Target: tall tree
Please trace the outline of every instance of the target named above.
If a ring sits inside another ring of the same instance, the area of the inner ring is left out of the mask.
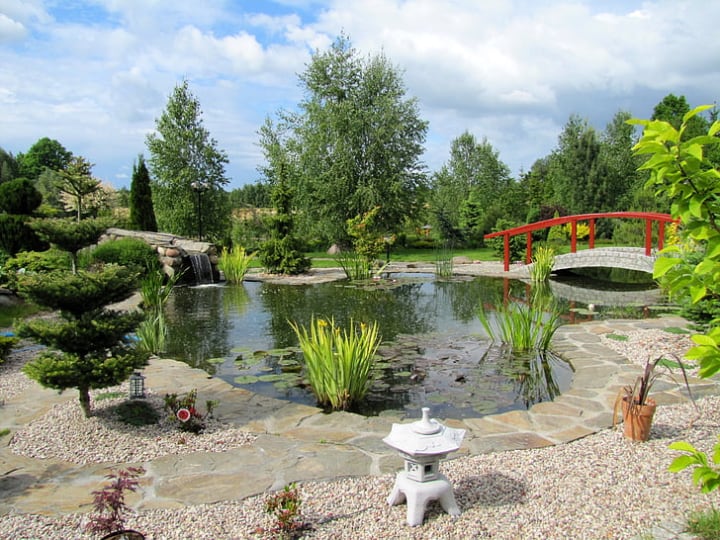
[[[68,151],[63,145],[56,140],[47,137],[43,137],[33,144],[27,152],[18,154],[17,159],[19,167],[19,175],[27,178],[31,180],[36,180],[45,170],[58,171],[66,168],[70,163],[72,156],[72,152]]]
[[[130,218],[131,228],[142,231],[157,231],[157,226],[152,199],[152,193],[149,173],[142,154],[139,154],[137,162],[133,166],[130,196]]]
[[[19,173],[19,166],[16,159],[11,153],[6,151],[0,146],[0,184],[17,178]]]
[[[217,237],[227,234],[229,226],[229,208],[226,192],[221,188],[229,182],[225,175],[225,164],[229,162],[226,153],[217,148],[217,141],[211,137],[208,130],[203,126],[202,113],[199,101],[191,92],[187,80],[175,87],[167,102],[166,108],[156,122],[156,132],[148,135],[146,142],[150,155],[149,163],[152,180],[153,200],[158,229],[185,236],[193,236],[198,229],[198,224],[202,223],[206,235]]]
[[[71,200],[71,206],[76,212],[76,218],[78,222],[83,218],[83,203],[86,198],[100,190],[100,180],[92,176],[92,170],[93,164],[89,162],[81,156],[74,156],[70,161],[66,167],[58,172],[57,189],[62,193],[66,194]]]
[[[382,54],[366,58],[360,57],[346,36],[340,35],[327,51],[315,53],[299,81],[305,95],[296,114],[280,113],[277,125],[268,120],[261,130],[261,144],[268,164],[263,170],[267,179],[274,184],[281,162],[286,168],[285,173],[295,189],[295,204],[301,209],[305,224],[317,237],[332,241],[347,240],[346,221],[379,206],[378,226],[388,231],[399,228],[404,219],[418,210],[416,194],[425,184],[424,168],[420,161],[428,123],[420,119],[417,99],[408,97],[399,71]]]
[[[462,238],[475,244],[482,241],[482,235],[490,231],[494,223],[505,194],[512,182],[509,167],[499,159],[499,154],[485,138],[480,142],[467,130],[452,142],[449,160],[434,177],[433,184],[434,191],[433,208],[436,223],[443,237],[449,240]]]

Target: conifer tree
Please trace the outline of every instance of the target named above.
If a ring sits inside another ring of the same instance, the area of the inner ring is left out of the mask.
[[[19,336],[33,339],[48,347],[24,367],[24,372],[43,386],[59,390],[74,388],[78,389],[80,405],[86,417],[91,415],[90,390],[120,384],[135,370],[146,364],[149,355],[126,341],[127,334],[133,332],[144,316],[139,312],[123,312],[107,309],[106,305],[127,299],[136,289],[136,276],[125,267],[110,264],[91,270],[65,270],[19,276],[18,289],[20,293],[39,305],[58,311],[59,319],[33,319],[19,326]],[[84,225],[85,221],[55,220],[41,228],[47,239],[59,247],[72,251],[75,259],[78,250],[97,241],[102,231],[96,227]]]
[[[137,163],[133,167],[130,196],[130,216],[131,228],[135,230],[157,232],[157,226],[152,199],[152,194],[149,173],[142,154],[139,154]]]

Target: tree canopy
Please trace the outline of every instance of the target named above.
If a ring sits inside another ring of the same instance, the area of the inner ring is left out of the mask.
[[[140,154],[137,161],[133,166],[130,195],[130,221],[132,229],[143,231],[157,231],[157,226],[152,199],[152,193],[149,173],[142,154]]]
[[[417,99],[408,97],[399,71],[382,54],[365,58],[360,57],[346,36],[339,36],[327,51],[315,53],[299,79],[305,96],[299,105],[299,113],[279,112],[277,123],[268,119],[260,131],[260,143],[268,163],[262,170],[270,184],[278,181],[279,170],[283,169],[295,192],[295,201],[306,229],[314,236],[333,241],[346,239],[346,220],[380,206],[377,226],[389,232],[398,229],[406,218],[418,210],[417,192],[426,184],[423,165],[420,161],[428,123],[420,119]]]
[[[167,102],[166,108],[156,122],[156,131],[147,137],[146,142],[150,155],[148,163],[152,177],[152,196],[158,228],[164,231],[185,236],[195,236],[201,219],[205,233],[211,237],[222,237],[227,231],[229,223],[229,210],[226,193],[222,189],[228,182],[225,173],[225,164],[229,162],[226,153],[217,147],[217,142],[203,125],[200,101],[191,93],[187,80],[175,87]],[[193,186],[199,187],[202,191],[194,191]]]

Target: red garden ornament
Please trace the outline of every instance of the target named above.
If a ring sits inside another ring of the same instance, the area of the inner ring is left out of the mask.
[[[186,408],[182,408],[177,411],[176,415],[179,420],[184,423],[188,421],[191,417],[191,412]]]

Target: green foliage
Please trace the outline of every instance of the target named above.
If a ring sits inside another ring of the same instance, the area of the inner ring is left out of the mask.
[[[0,364],[2,364],[7,357],[9,353],[12,349],[18,342],[17,338],[9,336],[0,336]]]
[[[18,154],[17,159],[19,169],[18,176],[27,178],[31,180],[37,180],[45,170],[57,171],[62,170],[69,164],[73,153],[65,149],[63,145],[56,140],[44,137],[33,144],[27,152]]]
[[[707,150],[720,146],[720,139],[716,136],[720,129],[720,121],[715,121],[706,134],[688,138],[684,137],[691,119],[710,106],[701,106],[685,114],[679,129],[664,121],[633,120],[644,127],[643,135],[634,150],[639,154],[650,156],[642,168],[650,172],[649,185],[654,187],[657,192],[667,194],[672,200],[671,212],[674,217],[680,218],[684,243],[669,246],[662,252],[655,265],[653,277],[661,279],[664,286],[677,295],[688,295],[693,303],[709,298],[720,299],[720,173],[716,164],[707,158]],[[712,329],[706,334],[693,336],[696,346],[689,351],[686,358],[700,362],[700,376],[709,377],[720,370],[720,329]],[[695,251],[701,255],[700,263],[687,255]]]
[[[144,241],[137,238],[128,237],[107,241],[100,244],[91,252],[91,258],[94,263],[114,264],[125,266],[132,271],[142,276],[159,270],[161,266],[156,251],[148,244]]]
[[[182,278],[182,273],[176,273],[169,277],[159,270],[155,270],[144,277],[141,284],[142,307],[144,314],[144,318],[137,328],[136,334],[139,339],[138,348],[154,354],[159,354],[165,350],[168,330],[165,317],[165,306],[174,286]]]
[[[31,181],[25,178],[17,178],[0,184],[0,210],[9,214],[24,215],[30,215],[38,208],[42,201],[42,196],[33,185]]]
[[[348,410],[351,405],[364,397],[369,387],[369,376],[380,339],[376,321],[369,325],[362,323],[356,326],[351,320],[350,328],[346,330],[336,326],[334,320],[317,319],[313,318],[309,330],[292,322],[290,324],[299,340],[306,366],[308,379],[319,404],[332,410]]]
[[[271,217],[269,227],[271,237],[261,245],[259,259],[268,273],[278,273],[294,275],[302,273],[310,268],[311,262],[303,253],[301,241],[294,233],[294,223],[292,211],[293,192],[290,188],[284,176],[280,176],[272,191],[272,203],[277,212]]]
[[[136,274],[125,267],[116,265],[107,265],[100,271],[81,270],[74,274],[62,271],[57,271],[41,274],[32,274],[26,273],[18,278],[18,289],[21,294],[37,304],[65,312],[77,317],[86,312],[94,311],[107,304],[118,302],[124,300],[130,296],[136,287]]]
[[[525,239],[523,235],[516,235],[509,238],[509,251],[510,261],[524,261],[525,257],[526,245]],[[504,239],[501,235],[490,239],[487,244],[493,249],[494,254],[502,259],[504,256]],[[493,232],[497,232],[519,226],[519,224],[508,220],[504,218],[498,220],[493,228]]]
[[[533,265],[530,270],[530,275],[531,281],[538,282],[546,282],[549,278],[555,262],[555,253],[552,248],[541,246],[536,249],[533,259]]]
[[[227,281],[231,283],[241,283],[248,270],[250,263],[256,254],[247,254],[245,249],[238,245],[230,250],[223,251],[218,261],[218,267],[224,274]]]
[[[200,103],[190,90],[186,80],[176,86],[168,99],[166,108],[156,122],[156,131],[147,137],[146,142],[150,155],[148,162],[153,179],[152,194],[157,225],[160,230],[188,237],[196,235],[198,221],[201,217],[204,234],[211,238],[223,238],[229,228],[230,212],[226,194],[222,189],[228,182],[225,173],[225,165],[228,161],[226,153],[217,148],[217,142],[203,125]],[[195,181],[208,187],[200,195],[191,189]]]
[[[483,327],[492,340],[498,340],[511,346],[514,352],[537,351],[544,352],[548,350],[553,336],[561,324],[560,313],[555,305],[545,306],[549,311],[535,307],[513,303],[507,304],[499,302],[495,314],[495,325],[490,319],[481,305],[478,310],[478,317]]]
[[[71,207],[75,208],[77,221],[81,220],[85,214],[83,204],[87,197],[97,192],[101,189],[100,180],[92,176],[92,169],[93,165],[81,156],[73,156],[66,167],[58,171],[58,180],[56,184],[57,189],[69,197],[72,202]]]
[[[689,467],[693,467],[693,482],[700,488],[703,493],[708,493],[720,487],[720,441],[714,445],[714,451],[711,464],[706,454],[695,449],[693,445],[684,441],[678,441],[669,445],[670,449],[685,453],[677,457],[673,460],[668,468],[672,472],[679,472]]]
[[[343,270],[347,278],[351,280],[365,280],[372,277],[372,262],[368,261],[365,257],[353,250],[341,251],[337,258],[337,262]]]
[[[40,238],[61,249],[70,253],[72,260],[72,269],[74,273],[77,269],[77,252],[84,247],[95,244],[110,224],[108,220],[99,218],[77,221],[70,219],[55,218],[53,219],[37,219],[32,221],[30,225]]]
[[[16,159],[11,152],[7,152],[0,146],[0,184],[7,182],[16,178],[19,176],[19,166]]]
[[[362,59],[345,35],[338,37],[328,50],[316,52],[299,78],[304,97],[296,113],[280,113],[275,124],[269,118],[260,131],[260,141],[267,163],[262,173],[273,184],[281,174],[286,175],[295,188],[304,233],[331,243],[345,241],[347,219],[364,213],[379,205],[378,224],[385,230],[398,230],[406,218],[417,215],[421,208],[419,197],[425,186],[423,167],[420,161],[428,123],[420,119],[417,99],[407,97],[401,74],[382,54]]]
[[[720,510],[713,507],[703,511],[698,510],[690,513],[688,517],[688,532],[692,533],[699,540],[717,540],[720,536]]]
[[[347,220],[347,234],[351,238],[354,251],[369,263],[372,263],[382,251],[384,245],[383,238],[379,233],[377,220],[381,207],[377,206],[368,211]]]
[[[58,270],[69,270],[71,267],[71,259],[68,253],[53,248],[49,250],[39,252],[35,251],[25,251],[17,253],[14,257],[7,259],[3,265],[4,278],[6,281],[6,287],[14,291],[18,291],[18,279],[26,274],[30,275],[41,274]]]
[[[659,278],[675,294],[688,295],[694,304],[706,298],[717,299],[720,295],[720,173],[717,163],[707,157],[720,146],[720,121],[714,121],[705,134],[692,134],[692,122],[696,116],[711,106],[701,106],[685,113],[678,127],[661,120],[633,120],[644,127],[643,135],[634,150],[637,154],[650,156],[642,167],[650,172],[648,184],[672,200],[671,214],[681,220],[683,243],[667,247],[656,261],[653,276]],[[669,447],[687,454],[676,458],[671,465],[671,470],[681,470],[689,466],[694,466],[693,479],[705,493],[720,487],[720,445],[716,445],[713,460],[716,466],[711,467],[704,453],[696,451],[689,443],[678,441]],[[698,362],[700,377],[709,377],[720,371],[720,330],[715,319],[707,333],[691,336],[696,345],[687,352],[686,359]],[[701,254],[700,262],[685,256],[694,250]]]
[[[130,225],[132,229],[143,231],[158,231],[152,198],[152,193],[149,173],[142,154],[139,154],[137,163],[133,165],[133,170],[131,183],[129,204],[130,210]]]
[[[435,271],[436,277],[445,278],[450,278],[453,274],[453,256],[452,249],[447,244],[441,249],[436,250],[435,265]]]
[[[31,217],[22,215],[0,214],[0,249],[9,255],[13,256],[22,251],[26,251],[41,250],[46,248],[47,244],[43,242],[29,225]]]

